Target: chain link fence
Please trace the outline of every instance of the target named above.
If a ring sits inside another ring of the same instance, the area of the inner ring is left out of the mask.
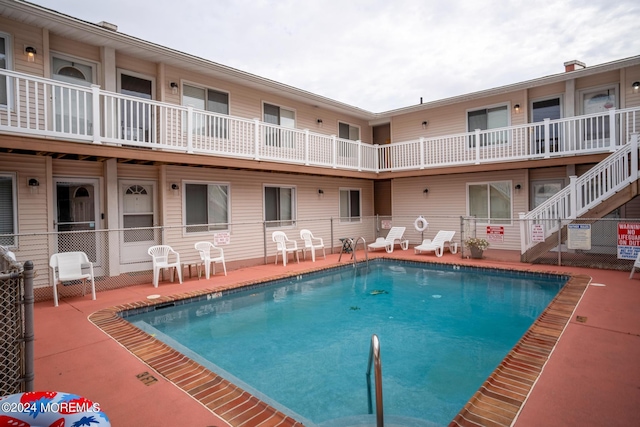
[[[618,257],[617,238],[618,224],[640,221],[616,218],[571,220],[572,225],[589,224],[591,233],[591,247],[587,250],[568,243],[567,221],[562,222],[563,232],[547,239],[524,251],[522,233],[530,233],[534,225],[515,218],[501,224],[474,217],[425,216],[375,216],[355,218],[324,218],[297,220],[289,223],[275,222],[236,222],[223,226],[210,224],[206,225],[95,230],[75,230],[60,232],[23,234],[7,236],[17,243],[12,249],[20,259],[32,259],[35,270],[34,287],[35,301],[52,300],[51,271],[48,261],[53,253],[83,250],[94,264],[96,292],[134,285],[152,283],[151,258],[146,251],[151,245],[168,244],[179,253],[185,277],[195,277],[199,273],[200,257],[194,246],[198,241],[210,241],[223,249],[227,268],[233,269],[274,262],[276,246],[271,237],[272,231],[281,230],[301,248],[300,229],[310,229],[315,237],[323,238],[327,253],[340,253],[344,237],[372,244],[378,237],[384,237],[392,226],[405,227],[404,237],[412,247],[432,238],[441,230],[455,231],[453,242],[458,244],[459,256],[466,258],[472,255],[464,243],[470,237],[486,238],[489,242],[488,250],[497,249],[518,252],[523,262],[579,266],[612,269],[629,269],[632,261]],[[73,284],[58,287],[60,298],[82,295],[82,287]]]
[[[18,393],[33,390],[34,369],[33,364],[34,355],[33,346],[34,335],[33,314],[33,265],[29,260],[24,264],[17,262],[14,254],[0,245],[0,396]]]
[[[491,248],[517,250],[521,252],[521,261],[527,263],[582,267],[617,270],[630,270],[640,248],[640,224],[640,219],[632,218],[591,218],[536,220],[514,219],[502,224],[474,217],[462,217],[462,241],[472,237],[487,239]],[[469,256],[468,249],[463,245],[462,257]],[[638,241],[635,237],[637,232]]]

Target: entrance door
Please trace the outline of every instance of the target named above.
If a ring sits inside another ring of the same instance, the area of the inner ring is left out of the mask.
[[[121,271],[125,272],[139,270],[140,262],[147,263],[152,261],[147,252],[148,248],[160,243],[160,231],[152,228],[156,223],[155,183],[146,181],[126,181],[122,180],[119,185],[121,216],[120,220],[121,226],[124,230],[120,233],[120,257]]]
[[[561,100],[559,97],[533,101],[531,111],[531,122],[541,122],[547,119],[554,120],[562,118],[562,109]],[[558,152],[562,146],[560,131],[561,127],[556,123],[549,126],[549,145],[551,153]],[[544,127],[535,127],[535,140],[532,149],[534,154],[544,153],[546,136]]]
[[[100,211],[99,204],[99,179],[71,178],[55,178],[55,224],[58,233],[57,252],[83,251],[94,264],[95,275],[102,274],[102,247],[103,237],[97,233],[101,226],[96,217]]]

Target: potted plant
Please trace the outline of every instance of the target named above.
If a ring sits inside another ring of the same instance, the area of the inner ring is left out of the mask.
[[[489,246],[489,242],[483,238],[479,238],[473,237],[465,240],[464,242],[465,246],[469,248],[471,252],[471,258],[478,259],[482,259],[483,255],[483,251]]]

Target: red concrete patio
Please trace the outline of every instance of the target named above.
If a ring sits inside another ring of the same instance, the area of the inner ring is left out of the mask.
[[[266,416],[261,405],[255,405],[246,410],[257,414],[228,423],[174,383],[176,379],[169,375],[171,381],[140,359],[147,359],[145,347],[135,355],[88,320],[96,312],[139,302],[148,303],[147,296],[159,293],[162,297],[231,287],[240,284],[338,265],[338,254],[327,255],[327,260],[291,262],[285,267],[271,264],[228,271],[228,277],[219,274],[208,280],[193,278],[181,284],[163,281],[157,289],[150,284],[97,293],[97,301],[81,296],[62,299],[59,307],[53,307],[53,301],[38,302],[35,311],[35,389],[40,390],[55,390],[75,393],[96,401],[110,418],[113,426],[155,426],[296,425],[295,420]],[[411,249],[407,251],[395,250],[392,256],[406,259],[536,271],[557,272],[590,276],[591,280],[575,308],[568,311],[569,320],[549,358],[533,386],[513,424],[518,427],[529,426],[635,426],[640,400],[640,274],[630,281],[628,271],[618,271],[522,264],[517,253],[489,249],[484,260],[462,259],[459,254],[446,254],[440,259],[431,254],[415,255]],[[458,420],[460,425],[506,425],[489,418],[473,418]],[[129,340],[138,341],[137,334],[130,334]],[[388,256],[383,251],[369,256]],[[349,262],[349,257],[343,256],[341,264]],[[358,252],[358,259],[364,259],[364,253]],[[178,381],[184,382],[185,372]]]

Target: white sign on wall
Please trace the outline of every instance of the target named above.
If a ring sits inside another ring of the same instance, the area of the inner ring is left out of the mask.
[[[568,224],[568,240],[567,245],[568,249],[591,250],[591,224]]]

